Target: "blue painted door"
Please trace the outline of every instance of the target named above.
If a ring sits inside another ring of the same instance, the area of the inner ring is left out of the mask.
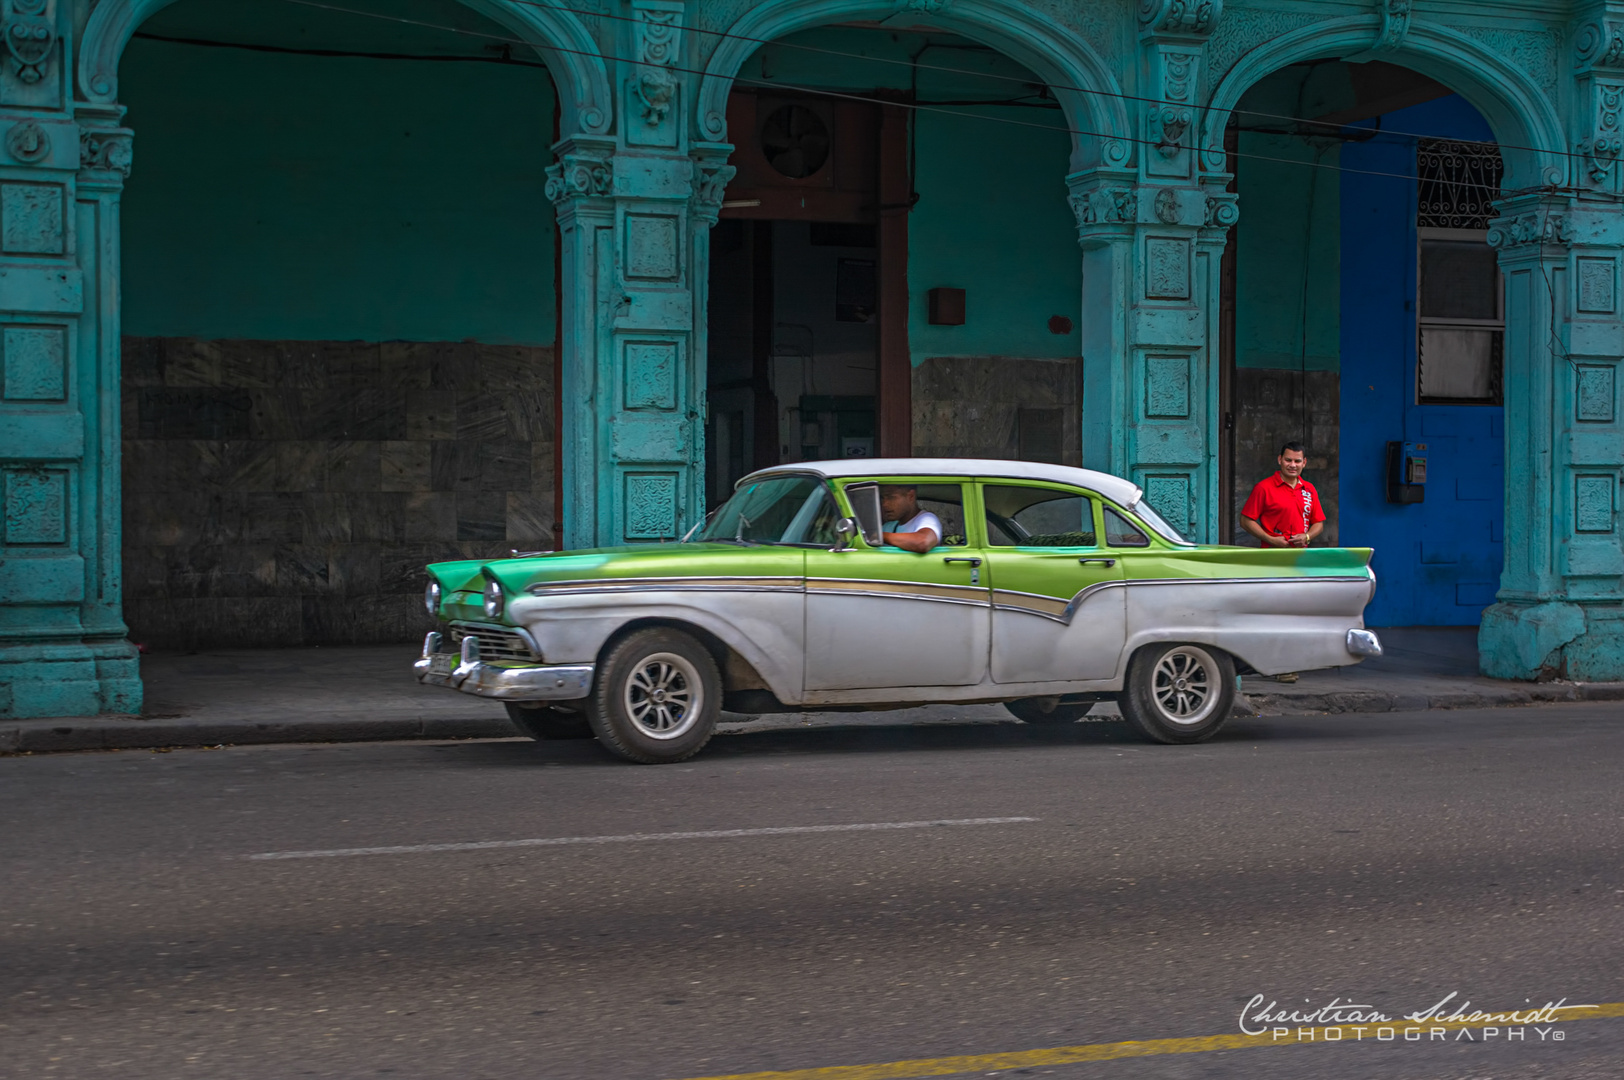
[[[1340,516],[1339,544],[1373,547],[1379,589],[1365,616],[1370,626],[1476,625],[1498,589],[1503,560],[1504,482],[1503,409],[1496,405],[1422,405],[1417,402],[1417,182],[1415,140],[1381,133],[1369,142],[1348,142],[1342,153]],[[1460,98],[1451,96],[1383,116],[1378,130],[1454,139],[1492,140],[1493,134],[1480,115]],[[1425,502],[1406,506],[1386,501],[1386,442],[1408,441],[1427,445],[1428,467]]]

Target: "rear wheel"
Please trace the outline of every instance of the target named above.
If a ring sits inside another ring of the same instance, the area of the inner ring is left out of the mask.
[[[713,657],[698,641],[677,630],[655,628],[632,633],[612,647],[599,666],[592,695],[585,702],[593,732],[607,748],[634,762],[653,764],[682,761],[698,752],[711,739],[721,706],[721,680]]]
[[[538,741],[577,739],[589,739],[595,736],[584,714],[542,705],[532,705],[524,703],[506,702],[505,707],[511,722],[524,734]]]
[[[1070,704],[1060,702],[1057,696],[1019,699],[1005,702],[1005,708],[1018,719],[1028,724],[1039,725],[1054,725],[1078,722],[1089,713],[1093,703]]]
[[[1124,717],[1149,740],[1172,744],[1198,743],[1212,737],[1229,720],[1235,693],[1234,661],[1223,651],[1195,644],[1150,645],[1136,653],[1129,665],[1125,688],[1118,700]]]

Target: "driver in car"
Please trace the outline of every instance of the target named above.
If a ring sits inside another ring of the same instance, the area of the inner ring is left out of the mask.
[[[937,515],[918,507],[916,487],[909,485],[881,485],[880,492],[882,517],[888,527],[882,533],[883,543],[921,554],[926,553],[939,544],[943,535],[943,527]]]

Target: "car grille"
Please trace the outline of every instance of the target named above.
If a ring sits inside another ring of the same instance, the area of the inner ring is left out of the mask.
[[[487,661],[513,661],[537,664],[541,659],[532,649],[524,636],[514,631],[496,627],[470,624],[452,624],[447,643],[452,651],[459,651],[466,636],[478,638],[481,659]]]

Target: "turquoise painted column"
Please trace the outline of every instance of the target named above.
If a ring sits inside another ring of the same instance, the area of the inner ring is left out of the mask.
[[[1499,249],[1506,290],[1505,401],[1508,438],[1505,562],[1497,603],[1486,610],[1478,635],[1483,673],[1500,678],[1532,679],[1557,675],[1583,681],[1624,679],[1624,556],[1619,527],[1619,488],[1624,476],[1624,432],[1619,402],[1619,364],[1624,352],[1624,325],[1619,318],[1620,259],[1624,254],[1624,216],[1614,202],[1533,195],[1504,202],[1489,239]]]
[[[5,502],[0,542],[0,716],[12,718],[138,711],[141,699],[137,657],[122,622],[120,588],[118,203],[131,160],[131,138],[117,106],[74,109],[70,72],[65,61],[72,11],[59,0],[6,0],[1,28],[10,49],[0,59],[0,354],[0,496]]]
[[[549,170],[548,194],[557,203],[563,236],[565,327],[563,343],[565,544],[571,548],[674,540],[703,514],[705,286],[709,235],[731,167],[720,164],[720,147],[690,148],[684,122],[684,83],[675,68],[683,67],[683,3],[678,0],[630,0],[631,19],[620,24],[614,134],[602,137],[574,136],[559,142],[559,162]]]
[[[1206,41],[1221,12],[1221,2],[1191,4],[1162,0],[1141,5],[1140,59],[1144,101],[1135,102],[1143,141],[1135,151],[1136,166],[1095,168],[1067,178],[1084,253],[1084,464],[1133,479],[1159,513],[1193,539],[1216,540],[1218,513],[1218,382],[1216,364],[1220,278],[1218,264],[1227,227],[1238,217],[1233,197],[1221,192],[1227,182],[1221,153],[1206,173],[1194,142],[1198,91]]]
[[[1479,634],[1481,668],[1492,677],[1532,679],[1557,675],[1579,680],[1624,680],[1624,546],[1619,517],[1620,485],[1624,478],[1624,415],[1621,411],[1619,367],[1624,354],[1620,291],[1624,257],[1624,164],[1624,3],[1596,0],[1585,7],[1573,37],[1570,128],[1575,153],[1570,160],[1570,194],[1528,194],[1502,201],[1488,239],[1499,251],[1506,296],[1505,386],[1507,491],[1504,570],[1496,604],[1486,610]]]

